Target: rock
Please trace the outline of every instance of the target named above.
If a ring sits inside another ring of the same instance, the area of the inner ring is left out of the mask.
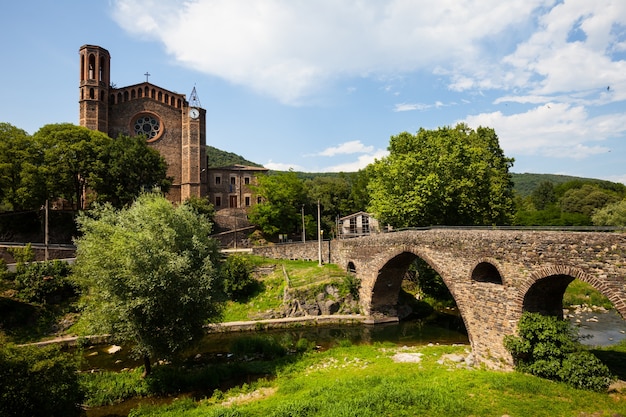
[[[421,353],[413,353],[404,352],[400,353],[396,353],[392,358],[393,362],[414,363],[418,363],[421,361],[423,354]]]
[[[106,353],[113,354],[119,352],[122,348],[121,346],[113,345],[106,350],[108,352]]]
[[[465,361],[465,357],[461,355],[455,354],[445,354],[441,357],[444,361],[446,360],[451,361],[456,363],[460,363]]]

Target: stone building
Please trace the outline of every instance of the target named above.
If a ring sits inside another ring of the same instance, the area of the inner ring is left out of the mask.
[[[238,208],[246,209],[258,203],[251,186],[257,185],[257,176],[265,174],[268,170],[262,167],[238,165],[225,166],[227,167],[211,168],[208,169],[208,176],[209,200],[214,206],[216,210]]]
[[[206,117],[206,110],[200,107],[194,87],[188,102],[185,95],[165,89],[150,83],[146,72],[146,82],[119,88],[111,86],[110,78],[110,54],[105,48],[92,45],[83,45],[80,50],[79,124],[90,129],[101,131],[114,138],[121,134],[131,136],[144,134],[150,146],[158,150],[165,159],[168,165],[167,175],[173,178],[173,183],[167,197],[171,202],[181,202],[192,196],[207,197]]]

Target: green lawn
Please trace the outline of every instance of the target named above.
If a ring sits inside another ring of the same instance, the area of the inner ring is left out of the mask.
[[[375,346],[340,346],[325,352],[308,352],[298,360],[277,365],[271,378],[240,386],[224,393],[217,390],[210,398],[202,400],[182,399],[164,407],[145,406],[134,410],[130,416],[161,416],[165,417],[192,416],[318,416],[323,417],[360,416],[446,416],[534,416],[538,417],[577,416],[613,416],[626,413],[626,396],[622,394],[606,394],[576,390],[561,384],[514,372],[499,372],[461,367],[450,361],[442,361],[442,355],[448,353],[465,354],[466,346],[429,346],[406,348],[379,345]],[[400,350],[404,353],[421,353],[420,363],[397,363],[391,358]]]

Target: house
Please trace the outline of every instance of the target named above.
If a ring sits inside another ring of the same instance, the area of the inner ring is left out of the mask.
[[[376,233],[380,233],[380,229],[378,220],[374,218],[371,214],[363,212],[359,212],[343,217],[338,220],[338,238],[349,238],[369,235]]]
[[[214,206],[216,210],[239,208],[247,209],[259,202],[251,187],[257,185],[257,177],[264,174],[269,170],[263,167],[239,165],[228,166],[208,169],[208,178],[209,200]]]

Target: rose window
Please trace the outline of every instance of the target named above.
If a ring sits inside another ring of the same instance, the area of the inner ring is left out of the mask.
[[[142,134],[146,136],[148,140],[155,139],[159,134],[161,130],[161,124],[158,119],[151,115],[142,115],[136,119],[134,125],[134,131],[137,136]]]

